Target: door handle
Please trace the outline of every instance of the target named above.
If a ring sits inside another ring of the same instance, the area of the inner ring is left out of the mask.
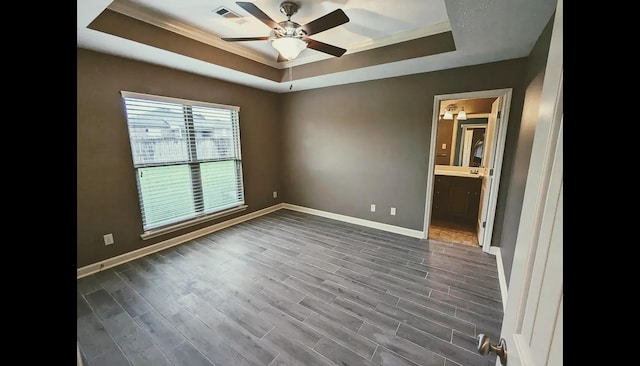
[[[507,358],[506,341],[501,337],[499,344],[492,344],[490,339],[487,335],[483,334],[479,334],[477,337],[478,343],[477,347],[480,354],[485,355],[489,353],[494,352],[500,359],[502,365],[507,366]]]

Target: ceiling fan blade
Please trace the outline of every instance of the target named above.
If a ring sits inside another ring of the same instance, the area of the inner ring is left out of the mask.
[[[236,2],[236,4],[255,17],[261,21],[272,29],[281,28],[280,25],[271,18],[261,10],[254,4],[250,2]]]
[[[307,48],[313,49],[318,51],[332,55],[337,57],[341,57],[346,51],[345,49],[328,44],[308,38],[305,38],[304,41],[307,42]]]
[[[301,27],[306,33],[308,35],[316,34],[335,27],[345,23],[349,22],[349,19],[345,13],[340,9],[336,9],[336,10],[306,24],[301,26]]]
[[[271,38],[267,36],[263,36],[265,37],[244,37],[230,38],[224,37],[226,38],[221,38],[222,40],[230,42],[245,41],[251,41],[264,40],[268,40]]]

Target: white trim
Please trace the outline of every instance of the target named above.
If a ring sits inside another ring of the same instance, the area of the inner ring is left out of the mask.
[[[552,230],[562,233],[562,215],[555,217],[558,213],[548,203],[562,199],[562,191],[556,192],[556,178],[562,180],[562,171],[557,171],[556,166],[563,163],[562,156],[557,150],[560,141],[563,121],[563,0],[558,0],[553,21],[553,26],[537,114],[537,118],[519,222],[509,282],[509,299],[502,323],[501,337],[512,343],[509,362],[513,366],[534,365],[532,354],[545,359],[544,364],[562,364],[562,354],[556,359],[547,359],[550,355],[548,345],[541,347],[540,342],[550,341],[545,337],[540,337],[540,333],[533,335],[528,333],[528,324],[523,322],[529,319],[527,312],[538,310],[530,305],[547,307],[556,299],[554,295],[546,292],[551,289],[548,285],[537,286],[535,279],[538,271],[551,264],[542,263],[544,259],[537,256],[538,251],[553,243],[552,239],[544,235],[548,224],[559,225]],[[545,330],[547,313],[542,315],[539,319],[537,313],[532,325]],[[563,280],[546,276],[544,281],[555,284]],[[562,343],[561,334],[558,338],[551,337],[554,346],[558,346]],[[557,258],[562,266],[562,258]]]
[[[503,89],[485,90],[468,92],[438,95],[434,96],[431,135],[431,139],[429,151],[429,160],[427,168],[427,180],[425,206],[425,214],[423,220],[423,238],[427,240],[429,231],[429,226],[431,219],[431,209],[433,198],[433,188],[435,177],[435,158],[437,131],[439,121],[440,103],[447,100],[472,99],[488,98],[492,97],[501,98],[500,117],[497,122],[493,148],[496,155],[493,166],[493,173],[492,186],[489,190],[491,195],[488,203],[487,222],[485,230],[485,236],[482,248],[484,252],[489,253],[491,240],[493,232],[493,222],[496,209],[502,163],[506,139],[506,133],[508,125],[509,113],[511,106],[512,87]]]
[[[155,26],[210,45],[223,50],[278,69],[283,69],[310,63],[334,57],[319,53],[311,56],[301,57],[294,60],[279,63],[275,61],[273,57],[237,44],[227,42],[200,29],[133,2],[129,1],[116,1],[108,5],[108,9]],[[394,34],[374,40],[365,40],[349,46],[346,54],[351,54],[412,40],[452,31],[450,22],[446,20],[426,26]],[[266,32],[264,36],[270,36]]]
[[[278,210],[284,207],[281,203],[222,222],[158,243],[111,258],[95,263],[77,269],[77,277],[78,279],[105,269],[113,267],[164,249],[187,242],[194,239],[208,234],[255,218]]]
[[[451,31],[451,26],[448,20],[430,25],[376,39],[375,41],[367,40],[350,45],[344,55],[352,54],[390,45],[435,35],[446,32]],[[334,57],[324,54],[319,53],[312,56],[306,56],[282,63],[276,67],[283,69],[288,67],[297,66],[327,59]]]
[[[153,10],[132,2],[121,2],[113,1],[107,8],[111,10],[141,21],[192,39],[238,55],[263,64],[274,67],[278,67],[277,62],[252,49],[224,41],[218,37],[213,36],[209,33],[197,28],[172,18]]]
[[[163,102],[167,102],[180,104],[184,104],[207,107],[217,108],[222,109],[226,109],[238,112],[240,111],[240,106],[227,105],[215,103],[180,98],[170,97],[161,95],[149,94],[144,93],[121,90],[121,96],[124,98],[135,98],[156,101]]]
[[[213,214],[191,220],[159,229],[151,230],[140,235],[143,240],[147,240],[173,232],[189,227],[205,222],[246,210],[249,207],[246,205],[242,205]]]
[[[500,287],[502,301],[503,311],[506,311],[506,308],[508,292],[506,277],[506,273],[504,267],[503,261],[501,255],[501,248],[496,246],[490,246],[489,254],[495,255],[496,259],[497,269]]]
[[[463,120],[457,120],[463,122],[472,119],[488,118],[492,115],[489,113],[475,113],[471,114],[467,114],[467,119]],[[487,126],[487,124],[482,124],[482,126]],[[475,99],[477,98],[473,98],[471,99]]]
[[[282,208],[291,210],[328,218],[340,221],[377,229],[403,235],[421,239],[424,238],[424,232],[406,228],[377,222],[353,217],[329,212],[314,209],[301,206],[284,203]]]
[[[77,366],[83,366],[83,364],[81,354],[79,348],[79,342],[77,342]]]
[[[496,124],[495,129],[497,129],[496,140],[493,146],[495,155],[493,163],[493,173],[492,182],[489,191],[489,199],[486,218],[486,223],[484,231],[484,236],[483,251],[490,251],[494,223],[497,206],[497,201],[500,185],[503,159],[509,120],[509,113],[511,108],[512,88],[505,91],[500,102],[500,116]]]

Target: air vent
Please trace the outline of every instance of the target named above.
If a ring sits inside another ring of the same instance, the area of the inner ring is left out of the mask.
[[[223,17],[233,21],[238,24],[241,24],[247,21],[242,18],[242,17],[223,6],[222,6],[212,11],[215,13]]]

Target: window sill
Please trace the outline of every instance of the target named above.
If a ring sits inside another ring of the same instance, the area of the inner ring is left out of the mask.
[[[169,233],[173,232],[192,226],[228,215],[246,210],[247,205],[240,206],[225,210],[220,212],[184,222],[159,229],[154,230],[143,233],[140,237],[144,240],[147,240],[153,238]]]

